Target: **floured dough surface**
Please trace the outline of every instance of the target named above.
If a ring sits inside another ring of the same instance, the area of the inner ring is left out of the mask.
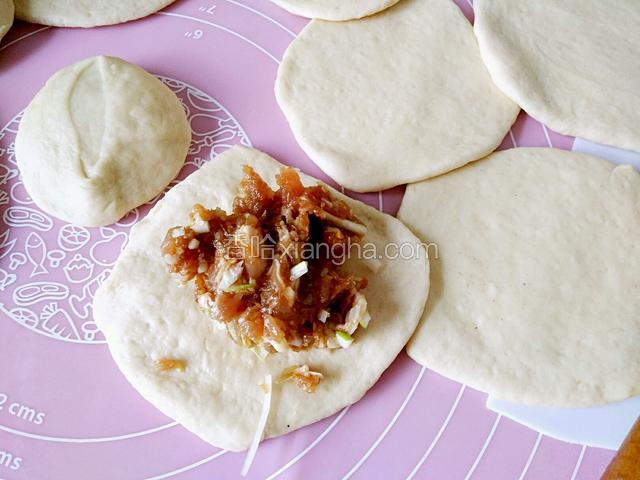
[[[13,0],[0,0],[0,41],[4,36],[8,32],[12,25],[14,20],[14,5]]]
[[[358,0],[354,1],[334,0],[273,0],[271,1],[290,12],[304,17],[334,21],[342,21],[346,20],[357,19],[377,13],[397,3],[400,0]]]
[[[132,209],[155,197],[176,175],[184,163],[191,138],[191,129],[184,110],[176,96],[159,80],[139,67],[117,58],[100,56],[86,59],[62,69],[52,76],[28,106],[21,121],[16,140],[16,158],[26,189],[37,205],[45,211],[68,222],[88,226],[99,226],[115,222]]]
[[[29,22],[46,25],[68,27],[91,27],[121,23],[147,16],[173,3],[176,0],[15,0],[16,17]]]
[[[475,18],[475,30],[484,60],[497,86],[532,116],[560,133],[586,138],[592,141],[640,151],[640,31],[640,3],[636,0],[478,0],[474,2]]]
[[[276,84],[276,96],[299,144],[315,163],[341,185],[356,191],[374,191],[438,175],[487,155],[499,145],[520,109],[495,87],[482,61],[472,27],[452,0],[404,0],[375,16],[348,22],[312,21],[289,47],[279,69]]]
[[[234,147],[208,163],[169,191],[142,221],[134,227],[128,244],[111,275],[98,291],[94,303],[95,320],[104,333],[115,361],[129,381],[143,396],[165,413],[213,445],[230,450],[242,450],[248,447],[257,427],[264,394],[258,386],[269,372],[276,379],[285,367],[305,363],[325,376],[314,394],[306,393],[290,382],[274,385],[271,409],[266,429],[266,437],[278,436],[326,417],[361,398],[400,352],[413,332],[422,313],[429,286],[427,258],[384,259],[375,275],[359,260],[351,259],[344,268],[368,277],[370,283],[364,291],[372,319],[367,329],[359,331],[351,347],[337,351],[322,349],[271,354],[264,361],[250,351],[237,345],[197,307],[192,289],[179,286],[179,280],[170,274],[160,253],[161,244],[168,228],[184,224],[194,203],[230,210],[241,178],[243,165],[249,165],[275,188],[275,176],[282,165],[263,153],[242,147]],[[347,198],[334,191],[334,195],[346,200],[368,229],[363,241],[374,243],[380,252],[388,242],[415,244],[418,240],[401,222],[359,202]],[[188,365],[185,372],[160,372],[154,362],[163,357],[185,359]],[[303,184],[315,184],[318,180],[302,175]]]
[[[550,149],[515,149],[501,152],[454,172],[408,187],[398,216],[419,236],[439,246],[439,259],[431,259],[431,293],[423,319],[407,349],[410,357],[442,374],[503,399],[528,404],[568,407],[588,406],[625,399],[640,394],[640,250],[640,174],[630,166],[616,166],[596,157]]]

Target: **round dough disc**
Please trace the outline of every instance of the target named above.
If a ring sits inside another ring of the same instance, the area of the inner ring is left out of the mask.
[[[2,39],[12,26],[14,19],[14,7],[13,0],[0,0],[0,39]]]
[[[100,226],[115,222],[130,210],[155,197],[176,175],[184,163],[191,138],[190,126],[179,100],[164,84],[141,68],[117,58],[100,56],[86,59],[64,68],[53,75],[28,106],[21,121],[16,140],[16,157],[25,187],[36,204],[46,212],[71,223],[88,226]]]
[[[333,0],[273,0],[271,1],[290,12],[304,17],[334,21],[342,21],[346,20],[357,19],[377,13],[397,3],[400,0],[361,0],[355,1]]]
[[[16,17],[29,22],[46,25],[66,27],[90,27],[122,23],[147,16],[173,3],[176,0],[15,0]]]
[[[446,172],[489,154],[501,142],[520,109],[495,87],[481,60],[477,43],[470,25],[457,6],[450,0],[403,0],[395,6],[377,15],[360,20],[347,22],[312,21],[289,47],[279,69],[276,84],[277,99],[299,144],[316,164],[341,185],[356,191],[373,191],[420,180]]]
[[[189,212],[195,203],[230,210],[241,178],[243,165],[251,165],[273,188],[275,176],[282,165],[259,151],[237,146],[217,157],[170,190],[141,222],[135,226],[128,244],[109,278],[97,292],[94,303],[94,318],[104,333],[115,361],[129,381],[143,396],[165,413],[213,445],[234,451],[247,449],[256,431],[265,393],[258,387],[269,373],[276,380],[284,368],[297,364],[306,364],[325,375],[316,392],[310,395],[289,382],[274,385],[272,401],[265,437],[278,436],[319,420],[360,399],[401,351],[415,329],[423,310],[428,290],[428,263],[424,249],[420,258],[416,255],[382,259],[375,275],[361,261],[352,257],[345,265],[345,269],[367,276],[369,284],[365,291],[372,319],[367,329],[358,333],[351,347],[337,351],[323,349],[272,354],[263,359],[233,342],[225,331],[218,330],[196,304],[192,288],[180,287],[177,279],[169,273],[159,250],[168,227],[185,224]],[[399,220],[333,191],[334,195],[346,200],[368,229],[363,242],[373,242],[380,253],[389,242],[417,244],[417,239]],[[185,359],[188,365],[184,372],[160,373],[154,361],[163,357]],[[301,175],[304,184],[316,184],[317,180]]]
[[[431,258],[431,294],[420,326],[407,348],[410,357],[431,369],[502,399],[528,404],[567,407],[587,406],[620,400],[640,393],[640,251],[640,174],[630,166],[616,166],[596,157],[551,149],[515,149],[501,152],[449,174],[408,187],[398,216],[420,237],[438,245],[439,259]]]
[[[640,151],[640,31],[640,3],[636,0],[478,0],[474,2],[475,16],[475,30],[483,58],[497,86],[533,117],[559,132],[622,148]]]

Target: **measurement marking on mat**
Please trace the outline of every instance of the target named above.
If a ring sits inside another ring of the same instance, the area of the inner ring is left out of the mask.
[[[23,460],[22,458],[16,455],[0,446],[0,468],[5,468],[9,469],[13,471],[17,471],[21,468]]]
[[[195,40],[198,40],[204,37],[204,33],[201,29],[197,29],[193,31],[189,31],[185,32],[184,36]]]
[[[214,14],[216,7],[216,5],[213,5],[209,6],[200,6],[198,10],[205,13],[212,15]]]
[[[7,414],[33,424],[40,425],[44,423],[46,415],[45,413],[19,401],[12,401],[7,394],[0,392],[0,415],[7,415]]]

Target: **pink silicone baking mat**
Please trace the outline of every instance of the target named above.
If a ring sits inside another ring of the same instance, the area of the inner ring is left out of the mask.
[[[246,454],[225,452],[200,440],[152,407],[129,386],[112,361],[103,338],[93,322],[90,304],[96,288],[106,278],[125,242],[131,225],[148,211],[148,204],[108,228],[88,229],[67,224],[40,211],[24,190],[15,162],[14,141],[22,110],[50,75],[63,66],[94,54],[117,55],[155,74],[180,97],[189,113],[194,133],[192,146],[180,179],[234,144],[252,145],[327,182],[328,178],[299,149],[274,99],[273,86],[281,55],[306,22],[263,0],[181,0],[163,12],[123,25],[86,30],[49,28],[18,23],[3,43],[0,54],[0,84],[2,93],[0,155],[0,479],[237,479]],[[407,478],[500,480],[505,479],[598,479],[614,452],[557,442],[485,409],[486,395],[449,380],[414,363],[403,352],[362,401],[321,422],[260,445],[249,479]],[[523,114],[501,146],[551,146],[569,149],[574,140],[553,133]],[[393,214],[400,203],[402,188],[392,191],[354,196]],[[458,0],[459,7],[472,20],[471,3]]]

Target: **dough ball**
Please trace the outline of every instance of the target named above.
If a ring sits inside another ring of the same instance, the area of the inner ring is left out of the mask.
[[[185,160],[191,137],[190,125],[180,101],[162,82],[139,67],[113,57],[98,56],[89,58],[64,68],[53,75],[28,106],[21,121],[16,140],[16,158],[26,189],[36,204],[46,212],[71,223],[88,226],[100,226],[115,222],[129,211],[158,195],[179,172]]]

